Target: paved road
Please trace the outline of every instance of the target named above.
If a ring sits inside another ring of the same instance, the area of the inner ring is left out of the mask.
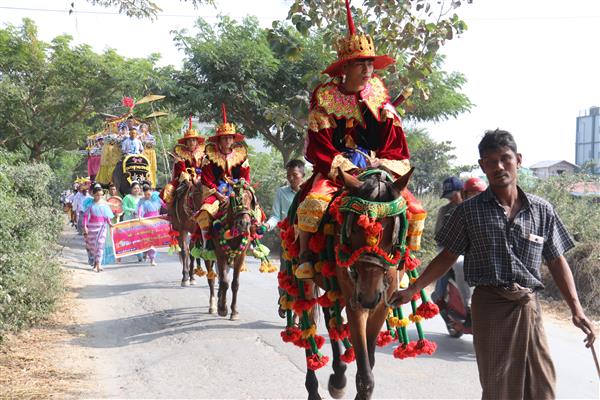
[[[250,259],[248,272],[242,274],[239,298],[240,320],[234,322],[208,314],[208,287],[203,278],[196,287],[180,288],[180,267],[175,257],[160,252],[157,268],[131,262],[107,268],[100,274],[94,273],[78,261],[85,259],[80,238],[67,231],[63,239],[65,265],[79,280],[78,298],[81,324],[77,329],[83,334],[72,343],[77,351],[82,351],[92,360],[99,389],[90,396],[118,398],[305,398],[304,379],[305,364],[303,352],[294,346],[281,342],[279,333],[284,325],[275,312],[276,274],[259,274],[257,263]],[[392,357],[393,346],[377,350],[375,371],[376,386],[373,398],[479,398],[480,391],[471,337],[453,339],[447,336],[441,318],[436,318],[425,325],[427,336],[437,342],[438,349],[435,355],[400,361]],[[546,319],[546,327],[558,374],[558,395],[562,398],[599,398],[598,382],[590,353],[581,344],[582,337],[577,331],[562,322]],[[318,371],[322,397],[329,397],[326,389],[330,366]],[[356,370],[354,362],[348,369],[348,385],[346,397],[354,398],[354,378]]]

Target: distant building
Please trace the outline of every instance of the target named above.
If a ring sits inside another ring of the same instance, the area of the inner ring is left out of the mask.
[[[589,109],[584,115],[577,117],[576,140],[576,154],[575,161],[577,165],[581,166],[585,163],[594,160],[596,163],[594,170],[594,174],[600,174],[600,107],[594,106]]]
[[[578,166],[567,161],[563,160],[550,160],[539,162],[529,167],[535,176],[541,179],[547,178],[551,176],[555,176],[560,175],[564,173],[574,173],[578,168]]]

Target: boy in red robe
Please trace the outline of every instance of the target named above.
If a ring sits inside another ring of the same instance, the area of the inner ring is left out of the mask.
[[[198,214],[195,218],[202,231],[204,245],[213,220],[221,205],[225,203],[234,183],[242,179],[250,184],[250,167],[248,161],[248,149],[244,141],[245,137],[236,131],[235,125],[227,122],[225,106],[223,104],[223,123],[216,126],[216,134],[208,139],[208,143],[205,148],[205,157],[202,167],[201,181],[203,188],[203,204]]]
[[[300,256],[296,276],[300,279],[311,279],[314,275],[312,255],[308,248],[309,237],[317,231],[324,213],[333,195],[342,186],[338,176],[338,170],[353,173],[369,167],[388,170],[394,178],[404,175],[410,170],[409,153],[400,118],[395,108],[391,103],[389,94],[382,80],[374,74],[374,70],[382,69],[395,62],[388,55],[376,55],[371,36],[358,34],[355,30],[348,2],[346,1],[349,30],[349,35],[338,43],[338,59],[323,72],[333,77],[330,81],[317,87],[312,94],[304,156],[313,166],[313,175],[305,185],[297,212],[297,222]]]
[[[183,186],[189,186],[199,182],[200,178],[202,163],[204,156],[204,144],[205,140],[196,130],[192,129],[192,121],[190,116],[189,127],[182,138],[179,139],[174,151],[176,158],[176,162],[173,168],[173,176],[171,182],[166,185],[161,194],[161,197],[170,210],[173,205],[178,187]]]

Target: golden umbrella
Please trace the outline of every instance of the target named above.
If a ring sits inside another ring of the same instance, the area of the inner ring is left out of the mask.
[[[160,111],[155,111],[145,117],[147,119],[155,117],[160,117],[170,115],[166,112]]]
[[[150,103],[159,100],[163,99],[167,96],[161,95],[155,95],[152,94],[145,96],[134,103],[137,105],[146,103]]]

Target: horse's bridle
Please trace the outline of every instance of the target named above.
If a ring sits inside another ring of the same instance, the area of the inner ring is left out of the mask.
[[[344,217],[340,237],[340,243],[348,246],[350,237],[356,216],[364,215],[377,221],[387,217],[394,217],[394,223],[392,237],[392,250],[400,254],[404,254],[406,247],[406,236],[408,229],[408,222],[406,214],[407,206],[406,201],[402,196],[388,202],[369,201],[356,196],[343,196],[339,208],[339,212],[344,213]],[[355,267],[356,263],[361,262],[376,266],[383,270],[383,278],[384,290],[383,299],[386,306],[392,307],[387,298],[387,291],[389,287],[388,274],[391,267],[398,267],[402,260],[393,265],[386,257],[381,256],[382,249],[379,245],[382,236],[379,236],[374,247],[378,251],[363,251],[354,262],[348,265],[348,276],[356,288],[358,273]],[[392,180],[385,171],[375,170],[369,170],[358,176],[362,181],[370,175],[378,173],[384,174],[388,180]],[[354,295],[356,301],[356,291]]]

